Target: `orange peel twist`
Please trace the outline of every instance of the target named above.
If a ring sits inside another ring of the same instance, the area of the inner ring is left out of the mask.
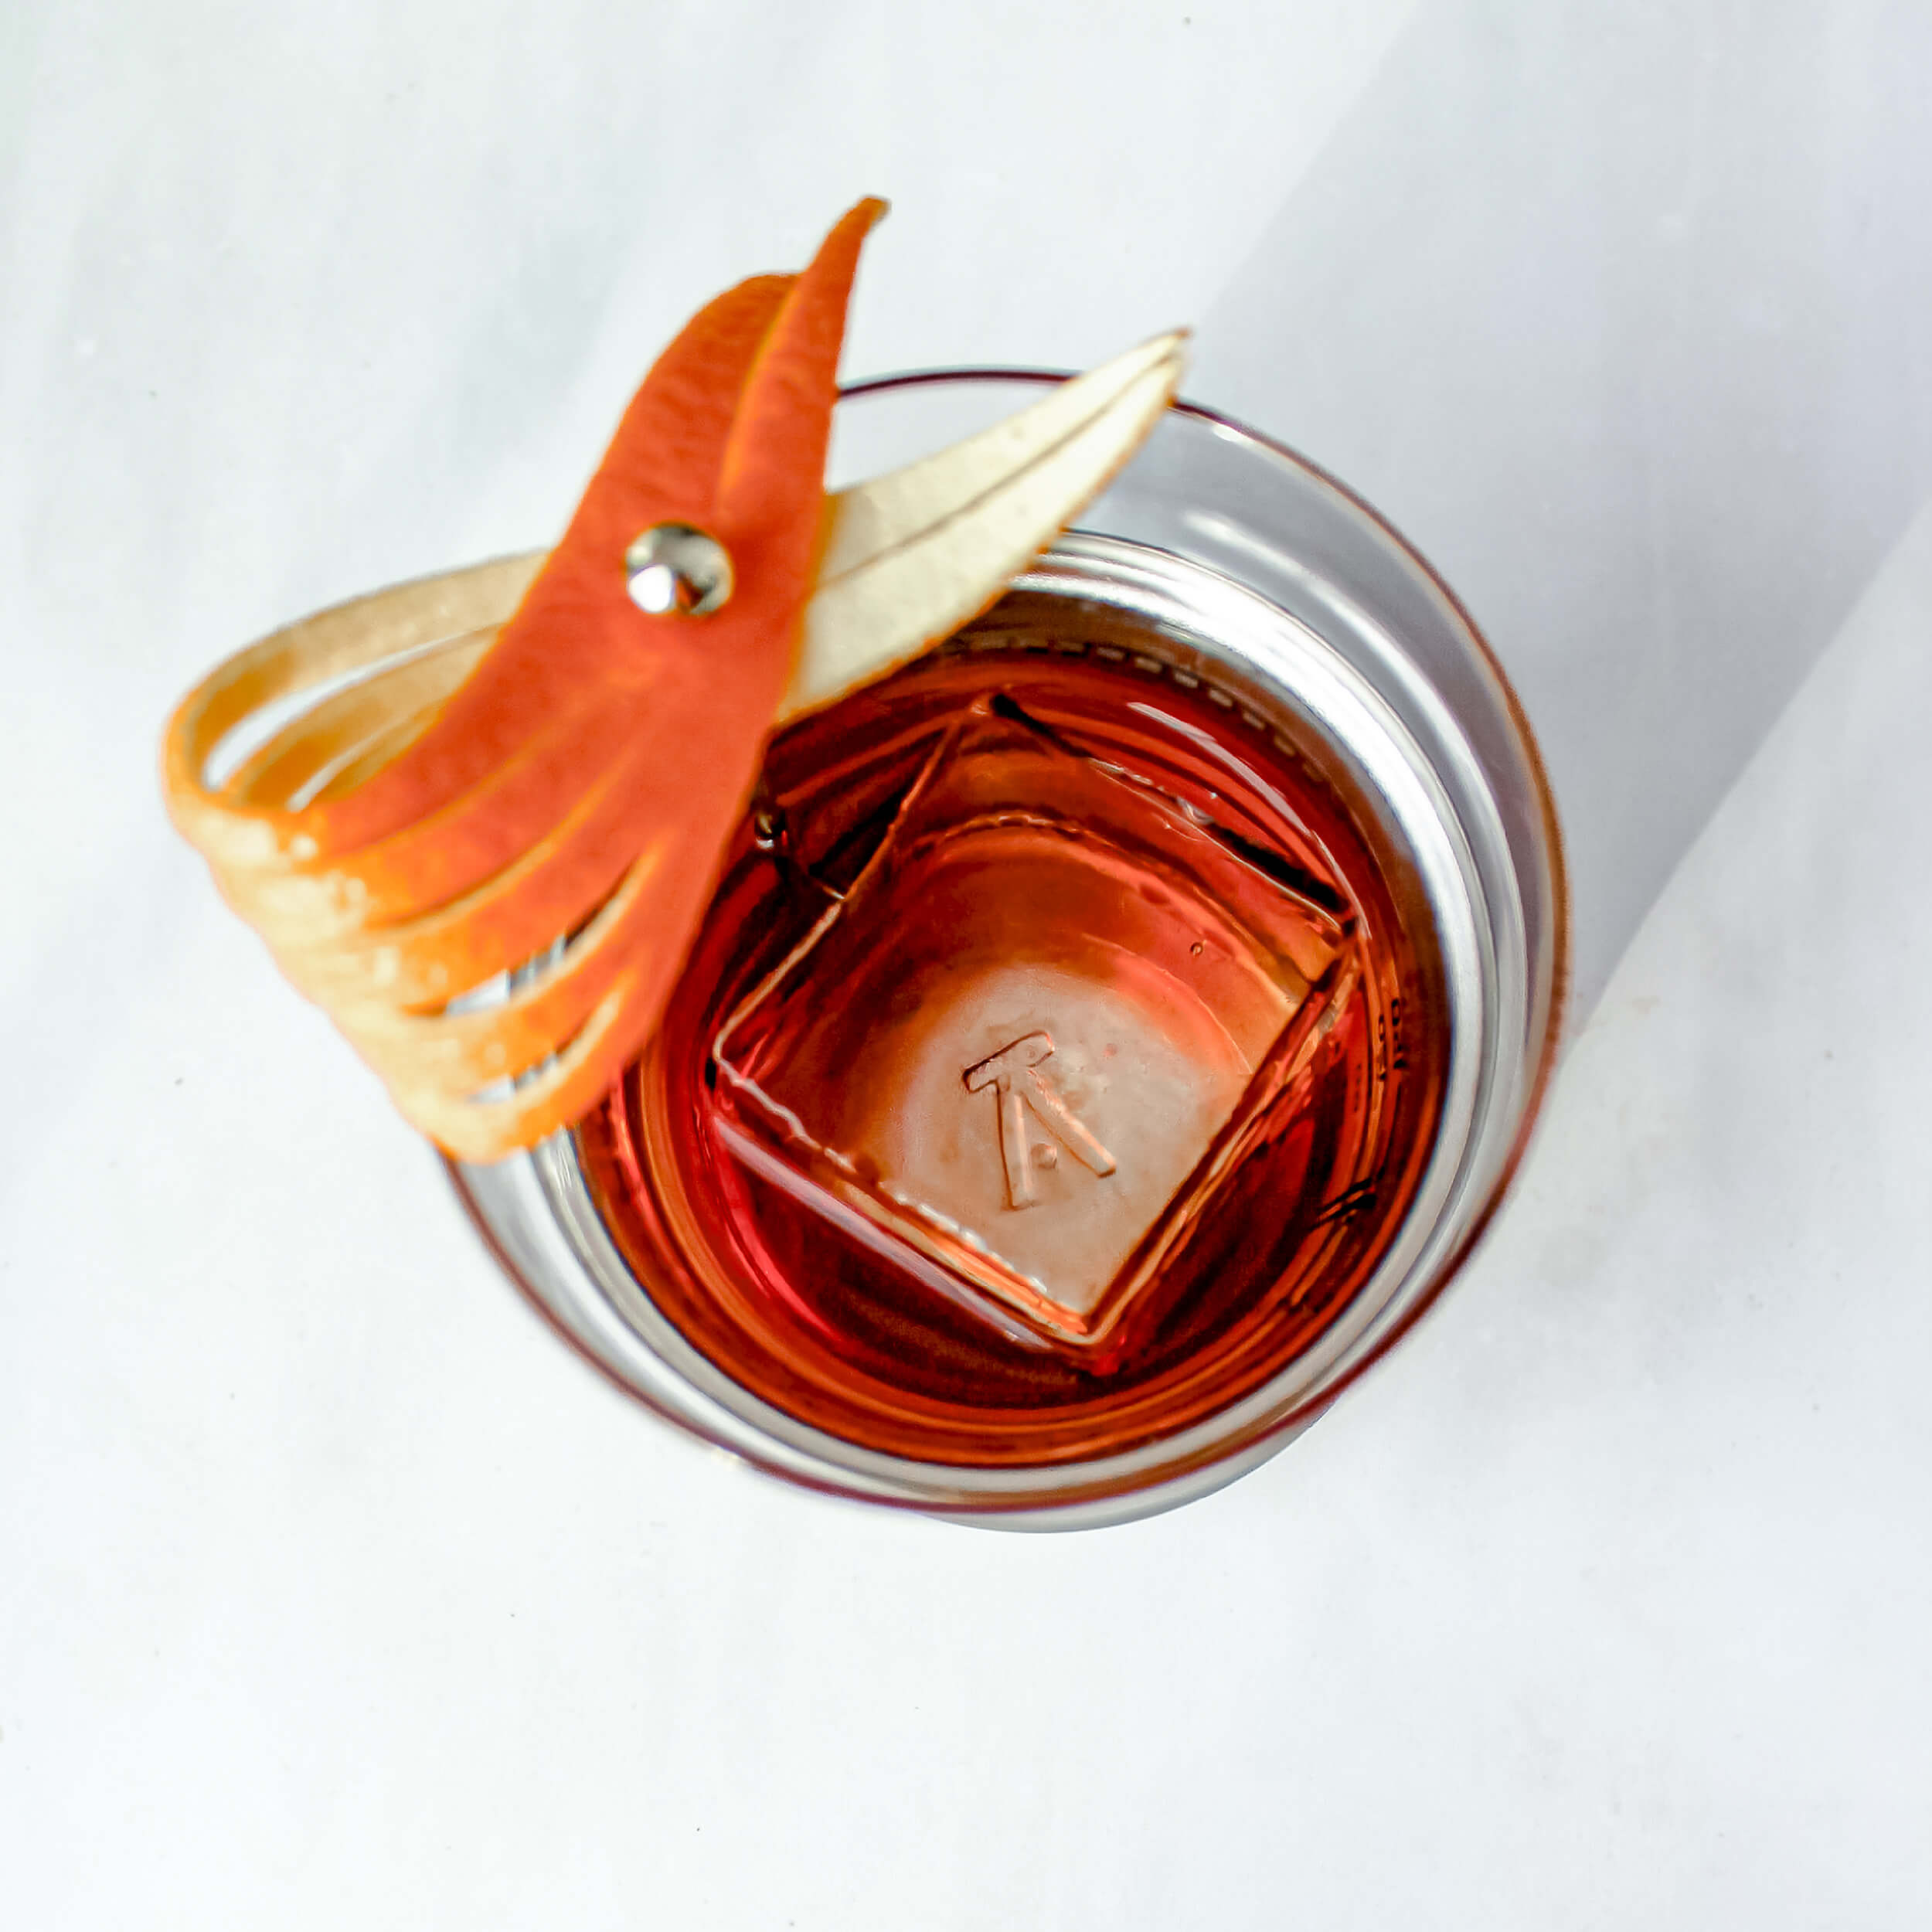
[[[208,861],[223,896],[262,936],[289,980],[328,1012],[414,1125],[458,1158],[495,1160],[573,1122],[591,1107],[653,1032],[750,796],[774,723],[891,668],[981,609],[1124,462],[1175,393],[1180,337],[1161,337],[953,450],[828,502],[822,480],[845,312],[861,244],[886,205],[867,199],[839,221],[802,274],[750,279],[701,310],[649,372],[555,551],[478,566],[366,597],[288,627],[222,665],[176,708],[163,742],[162,786],[170,816]],[[639,534],[666,523],[693,526],[722,546],[733,575],[730,597],[706,615],[645,611],[631,597],[624,558]],[[260,741],[217,782],[209,763],[235,735]]]

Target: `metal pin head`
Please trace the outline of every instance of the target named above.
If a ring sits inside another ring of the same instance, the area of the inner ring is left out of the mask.
[[[641,532],[628,546],[624,558],[628,594],[634,603],[648,614],[701,616],[722,608],[733,593],[733,575],[730,557],[723,546],[706,532],[686,524],[668,522]]]

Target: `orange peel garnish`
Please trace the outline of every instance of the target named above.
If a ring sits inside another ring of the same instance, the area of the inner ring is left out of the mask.
[[[413,1124],[457,1158],[488,1161],[532,1145],[589,1111],[653,1032],[750,796],[773,725],[884,673],[981,610],[1124,463],[1175,393],[1182,338],[1169,335],[1056,389],[1031,410],[932,458],[828,501],[822,478],[845,310],[861,244],[885,204],[867,199],[844,216],[801,275],[754,277],[702,309],[653,366],[554,552],[485,564],[361,598],[287,628],[222,665],[176,709],[163,744],[163,794],[177,827],[202,852],[228,903],[260,933],[291,981],[327,1010]],[[641,532],[689,525],[722,546],[733,573],[730,597],[706,615],[642,610],[630,595],[624,559]],[[217,781],[209,767],[238,734],[258,741]]]

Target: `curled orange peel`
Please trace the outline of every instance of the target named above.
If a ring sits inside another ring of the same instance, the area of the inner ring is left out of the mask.
[[[413,1124],[458,1158],[498,1158],[577,1121],[596,1103],[653,1032],[750,798],[773,726],[887,672],[983,610],[1126,461],[1175,393],[1183,338],[1165,335],[1050,392],[1032,408],[923,461],[828,499],[822,482],[845,315],[861,244],[885,204],[866,199],[842,218],[801,275],[753,277],[709,304],[667,349],[636,394],[557,548],[400,586],[294,623],[221,665],[177,707],[163,743],[162,788],[171,815],[297,988],[327,1010]],[[729,597],[705,615],[644,611],[631,598],[624,558],[639,534],[666,523],[694,526],[721,545],[733,573]]]

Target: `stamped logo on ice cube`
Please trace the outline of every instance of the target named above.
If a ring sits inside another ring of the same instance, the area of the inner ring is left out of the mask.
[[[1029,1109],[1054,1138],[1095,1175],[1103,1179],[1115,1172],[1116,1162],[1069,1105],[1041,1064],[1054,1053],[1053,1039],[1044,1031],[1034,1031],[964,1070],[962,1080],[969,1094],[992,1090],[998,1104],[999,1145],[1009,1207],[1016,1210],[1032,1205],[1039,1199],[1033,1173],[1035,1153],[1027,1119]],[[1053,1166],[1058,1158],[1050,1141],[1038,1150],[1042,1165]]]

